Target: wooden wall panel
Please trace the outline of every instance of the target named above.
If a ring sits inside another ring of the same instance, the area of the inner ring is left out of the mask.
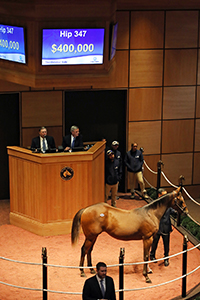
[[[157,172],[157,164],[160,159],[160,155],[145,155],[145,151],[144,154],[144,159],[147,166],[144,163],[144,178],[148,181],[145,181],[145,187],[150,187],[152,186],[156,188],[157,186],[157,175],[153,173],[156,172]]]
[[[194,164],[193,179],[193,184],[200,184],[200,153],[194,153]],[[199,193],[198,198],[200,195],[200,190]]]
[[[103,76],[98,78],[94,81],[92,81],[92,84],[93,82],[92,88],[120,88],[127,88],[128,86],[128,65],[129,51],[124,50],[126,51],[117,50],[116,53],[115,60],[108,76]],[[88,84],[88,88],[91,88],[91,81],[94,79],[90,79],[87,83]]]
[[[200,86],[197,86],[197,96],[196,111],[196,118],[200,118]]]
[[[130,45],[130,49],[146,49],[159,48],[163,48],[164,26],[164,12],[162,11],[137,11],[135,12],[131,12],[131,28]]]
[[[129,125],[128,149],[130,149],[132,143],[137,142],[139,148],[142,147],[144,148],[145,154],[159,154],[160,152],[161,132],[161,122],[159,121],[153,121],[149,122],[130,122]]]
[[[125,49],[129,49],[129,12],[125,12],[121,11],[120,12],[116,12],[116,17],[118,24],[117,44],[117,48],[118,50]]]
[[[196,119],[195,130],[195,151],[200,151],[200,119]]]
[[[164,86],[186,85],[195,85],[196,83],[196,76],[197,54],[197,50],[195,49],[180,49],[178,50],[166,50],[165,53],[165,57],[164,78]]]
[[[198,11],[167,11],[166,14],[166,26],[165,47],[168,48],[188,48],[197,47],[198,35]]]
[[[131,51],[130,52],[130,87],[159,86],[163,85],[162,84],[162,80],[163,62],[163,51],[161,50],[133,50]]]
[[[22,129],[22,147],[30,147],[31,145],[32,138],[38,136],[39,127],[35,127],[37,128],[26,128]],[[62,145],[63,135],[63,130],[62,126],[58,126],[56,127],[47,127],[47,131],[48,135],[53,136],[55,141],[56,147],[57,147],[60,145]],[[43,124],[40,125],[43,126]]]
[[[29,89],[29,87],[21,85],[20,85],[10,82],[2,80],[0,80],[0,92],[4,92],[17,91],[28,91]]]
[[[162,144],[162,153],[187,152],[192,152],[193,150],[193,139],[194,125],[194,121],[192,120],[174,120],[172,121],[164,121],[163,123]]]
[[[190,118],[194,118],[195,110],[195,87],[165,87],[164,90],[163,111],[163,119],[177,119]]]
[[[46,91],[44,92],[26,92],[22,93],[22,127],[30,127],[41,126],[41,124],[46,124],[43,126],[62,126],[62,91]]]
[[[191,153],[185,153],[183,154],[178,154],[162,155],[161,160],[162,160],[164,164],[164,168],[163,170],[164,174],[171,183],[177,186],[179,182],[179,178],[182,174],[185,178],[184,186],[185,185],[190,185],[192,182],[192,160],[193,154]],[[169,186],[170,184],[165,180],[163,176],[161,176],[161,186]]]
[[[130,89],[129,92],[129,121],[133,121],[152,120],[156,120],[161,119],[161,115],[162,95],[162,88],[141,88],[139,89]]]

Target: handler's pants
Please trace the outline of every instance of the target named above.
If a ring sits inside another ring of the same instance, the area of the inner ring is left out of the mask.
[[[138,182],[140,186],[141,192],[144,193],[145,191],[145,184],[144,184],[142,171],[136,173],[130,172],[129,173],[129,174],[131,193],[134,193],[136,186],[137,188],[136,183]]]
[[[111,204],[112,206],[116,206],[116,199],[118,188],[118,183],[114,185],[112,185],[106,184],[105,189],[105,201],[107,204],[108,197],[111,190]]]
[[[161,236],[162,236],[164,248],[164,257],[169,256],[169,252],[170,238],[170,233],[164,234],[157,233],[154,238],[153,241],[150,253],[150,258],[152,257],[156,257],[155,255],[158,244],[160,237]]]

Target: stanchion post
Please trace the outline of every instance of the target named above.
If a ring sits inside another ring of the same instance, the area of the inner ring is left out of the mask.
[[[182,193],[183,185],[183,180],[185,180],[184,176],[182,174],[179,178],[179,186],[181,186],[181,191]],[[177,226],[180,226],[181,221],[180,218],[180,214],[178,211],[177,218]]]
[[[182,262],[182,275],[185,275],[187,274],[187,251],[183,253]],[[186,296],[186,276],[184,276],[182,279],[182,297],[185,298]],[[183,247],[183,251],[187,250],[187,245],[188,239],[186,235],[184,236]]]
[[[47,290],[47,266],[44,264],[47,264],[47,250],[44,246],[42,249],[42,256],[43,272],[43,300],[47,300],[47,291],[44,291],[44,289]]]
[[[158,191],[160,187],[161,177],[161,165],[164,165],[162,161],[160,161],[162,160],[158,161],[157,166],[157,199],[158,197]]]
[[[125,250],[124,248],[120,248],[119,264],[123,264],[119,266],[119,290],[123,290],[124,288],[124,264],[123,266],[124,262],[124,258]],[[120,291],[119,294],[119,300],[123,300],[124,298],[124,291]]]

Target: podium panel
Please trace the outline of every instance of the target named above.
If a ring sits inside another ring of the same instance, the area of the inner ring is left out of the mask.
[[[7,147],[9,158],[10,199],[10,223],[17,226],[42,236],[65,234],[70,233],[72,220],[76,212],[80,209],[95,203],[104,202],[104,192],[105,190],[104,177],[105,168],[104,163],[105,155],[104,157],[105,142],[96,142],[89,150],[81,152],[64,153],[32,153],[30,150],[18,147]]]

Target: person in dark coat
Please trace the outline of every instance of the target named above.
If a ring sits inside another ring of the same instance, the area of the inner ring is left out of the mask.
[[[162,237],[164,248],[164,257],[170,256],[169,255],[170,235],[171,231],[172,233],[172,228],[170,216],[172,214],[177,214],[177,211],[170,207],[169,207],[164,214],[160,221],[159,228],[159,229],[155,236],[154,237],[150,253],[150,259],[152,260],[156,260],[155,255],[158,244],[160,237]],[[160,197],[166,194],[167,193],[164,189],[160,188],[158,191],[158,197]],[[164,265],[167,267],[169,264],[169,259],[164,259]]]
[[[125,157],[124,162],[127,167],[127,169],[129,173],[131,192],[131,199],[134,199],[135,195],[135,191],[136,183],[137,181],[139,183],[142,194],[142,195],[144,198],[148,198],[148,196],[145,189],[145,186],[143,178],[143,174],[142,170],[144,161],[142,151],[137,149],[138,144],[137,143],[133,143],[131,146],[131,150],[126,153]]]
[[[118,188],[119,178],[118,172],[118,168],[115,164],[114,157],[114,153],[112,150],[108,150],[106,153],[105,166],[105,201],[107,204],[108,197],[111,190],[111,205],[115,207],[116,207],[116,197]]]
[[[96,268],[97,273],[96,275],[92,277],[87,279],[84,284],[83,290],[82,297],[83,300],[104,300],[102,299],[109,300],[116,300],[115,289],[114,282],[112,278],[112,277],[106,275],[107,273],[107,267],[105,263],[104,262],[101,262],[97,263]]]
[[[119,182],[121,181],[122,177],[122,156],[120,151],[118,150],[119,146],[119,142],[117,141],[113,141],[111,145],[111,149],[114,153],[114,158],[115,166],[117,167],[118,171],[118,176]]]
[[[67,135],[64,137],[63,138],[62,146],[63,146],[64,151],[68,151],[75,147],[83,147],[83,139],[82,135],[81,135],[78,127],[74,125],[70,127],[70,130],[71,134]]]
[[[47,133],[47,129],[45,127],[41,127],[39,130],[39,136],[36,137],[32,139],[31,148],[32,150],[36,150],[36,152],[38,148],[39,149],[44,153],[51,149],[52,149],[56,148],[54,138],[52,136],[48,136]]]

